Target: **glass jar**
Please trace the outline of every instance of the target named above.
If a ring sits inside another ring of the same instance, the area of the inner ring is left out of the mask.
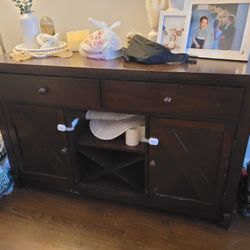
[[[47,16],[45,16],[41,18],[40,21],[41,32],[44,33],[51,35],[54,35],[55,33],[54,24],[53,20],[49,17]]]

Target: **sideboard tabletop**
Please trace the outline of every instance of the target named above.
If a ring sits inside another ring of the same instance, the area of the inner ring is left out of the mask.
[[[126,62],[122,59],[118,59],[109,61],[95,60],[88,59],[75,52],[71,58],[57,58],[53,57],[42,59],[33,59],[22,62],[16,62],[12,60],[8,54],[0,56],[0,72],[3,73],[40,74],[44,74],[51,75],[59,73],[62,76],[81,76],[81,73],[87,72],[91,78],[93,72],[95,77],[101,76],[104,74],[110,74],[111,70],[113,75],[117,73],[121,76],[126,78],[131,74],[135,75],[140,74],[139,76],[153,74],[154,78],[157,80],[161,74],[170,75],[186,74],[190,76],[190,74],[217,75],[244,76],[248,78],[250,75],[250,63],[234,61],[228,61],[204,59],[198,59],[196,64],[166,65],[167,64],[153,65],[146,65],[130,62]]]

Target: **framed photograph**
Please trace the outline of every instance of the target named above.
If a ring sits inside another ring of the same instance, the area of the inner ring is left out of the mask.
[[[186,47],[186,52],[193,56],[204,58],[208,58],[228,60],[248,61],[250,49],[250,0],[212,0],[208,1],[204,0],[189,0],[185,7],[189,9],[189,24],[188,37]]]
[[[187,21],[187,12],[185,11],[163,11],[160,15],[159,27],[158,32],[157,42],[163,45],[171,50],[172,52],[177,53],[181,53],[185,52],[187,39],[188,22]]]

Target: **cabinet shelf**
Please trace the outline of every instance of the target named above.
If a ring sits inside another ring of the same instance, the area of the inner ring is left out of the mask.
[[[107,178],[110,179],[111,176],[118,181],[124,183],[122,184],[139,192],[143,192],[145,184],[144,185],[145,173],[145,159],[143,154],[132,153],[126,152],[119,152],[111,150],[103,149],[96,149],[89,147],[79,147],[78,152],[80,156],[82,164],[80,167],[81,177],[81,181],[87,183],[97,182]],[[110,185],[114,185],[114,183],[110,183]]]
[[[93,135],[89,129],[86,129],[86,131],[78,136],[78,138],[76,144],[79,146],[85,146],[97,148],[110,149],[118,151],[124,151],[131,152],[144,153],[145,151],[145,143],[141,143],[137,146],[132,147],[125,144],[125,138],[123,134],[119,137],[112,140],[101,140],[97,138]]]
[[[115,177],[113,176],[107,176],[104,178],[102,178],[98,180],[90,182],[80,181],[79,186],[80,191],[85,192],[83,193],[89,192],[93,193],[94,192],[98,193],[101,192],[108,194],[114,194],[128,196],[145,196],[145,191],[143,190],[136,190],[133,188],[127,185]]]
[[[108,170],[111,169],[117,169],[115,170],[129,166],[138,162],[144,161],[144,155],[140,154],[134,154],[123,152],[115,152],[115,155],[112,150],[92,149],[94,148],[88,147],[80,147],[79,146],[78,151],[86,156],[99,165]]]

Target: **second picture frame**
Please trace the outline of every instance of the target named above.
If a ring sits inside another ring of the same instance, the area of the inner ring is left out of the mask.
[[[188,19],[188,15],[187,11],[163,11],[160,15],[159,26],[158,33],[157,42],[168,48],[174,53],[184,53],[186,48],[187,39],[189,24]]]

